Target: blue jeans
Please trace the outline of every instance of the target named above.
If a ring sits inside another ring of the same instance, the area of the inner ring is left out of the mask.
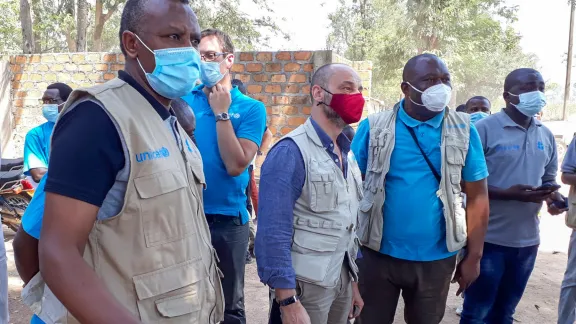
[[[480,277],[466,290],[463,309],[460,324],[512,324],[514,311],[522,296],[534,266],[539,246],[534,246],[519,248],[508,247],[485,243],[483,257],[481,261]]]

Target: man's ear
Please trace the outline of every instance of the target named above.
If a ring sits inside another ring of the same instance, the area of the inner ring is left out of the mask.
[[[321,102],[324,101],[324,90],[318,85],[313,85],[311,89],[313,99],[317,102]]]
[[[122,46],[123,46],[127,56],[133,59],[136,59],[137,55],[137,40],[133,32],[128,31],[124,31],[122,34]]]
[[[229,70],[233,66],[235,57],[234,54],[229,54],[226,59],[227,61],[227,67]]]
[[[406,96],[409,96],[410,87],[411,86],[407,84],[409,83],[403,82],[401,84],[401,89],[402,93]]]

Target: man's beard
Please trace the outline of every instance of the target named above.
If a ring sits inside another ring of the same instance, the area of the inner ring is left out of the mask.
[[[341,128],[344,128],[347,124],[333,109],[325,104],[323,104],[323,110],[326,116],[332,123]]]

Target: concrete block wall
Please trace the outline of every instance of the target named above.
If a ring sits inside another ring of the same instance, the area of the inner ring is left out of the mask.
[[[294,129],[303,123],[311,112],[310,89],[310,79],[315,69],[327,63],[334,62],[348,63],[357,69],[362,77],[365,90],[365,96],[369,96],[372,66],[370,62],[351,62],[328,51],[283,51],[279,52],[235,52],[235,63],[231,70],[233,77],[241,80],[245,83],[250,96],[263,102],[267,108],[269,128],[277,139]],[[123,54],[111,53],[50,53],[52,54],[0,56],[0,61],[7,61],[10,73],[3,76],[3,81],[8,78],[11,86],[10,97],[13,128],[10,145],[14,156],[21,156],[25,135],[30,129],[44,122],[41,112],[40,100],[43,92],[50,83],[63,82],[69,84],[72,88],[83,87],[105,82],[116,77],[118,71],[123,69],[124,59]]]

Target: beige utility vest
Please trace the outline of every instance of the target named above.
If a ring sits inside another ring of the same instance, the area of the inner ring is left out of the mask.
[[[359,213],[359,225],[357,234],[362,244],[376,251],[380,250],[383,232],[383,207],[385,199],[385,179],[390,167],[390,160],[395,144],[395,129],[397,114],[401,104],[396,104],[393,109],[368,116],[370,131],[368,161],[364,184],[364,199],[360,202]],[[443,205],[444,216],[446,224],[446,239],[447,249],[451,252],[457,251],[466,245],[467,231],[465,212],[462,204],[463,200],[461,196],[461,175],[469,147],[470,133],[470,119],[468,114],[459,113],[446,108],[445,116],[442,124],[441,153],[441,180],[437,194]]]
[[[127,147],[130,160],[130,173],[122,209],[118,215],[108,219],[96,221],[89,237],[84,254],[84,259],[100,278],[106,287],[122,305],[144,323],[185,323],[212,324],[222,321],[224,304],[216,253],[211,244],[211,237],[203,210],[202,193],[205,183],[202,160],[196,147],[182,128],[177,127],[182,140],[188,140],[188,145],[177,145],[174,136],[148,101],[136,90],[120,79],[114,79],[102,85],[74,91],[69,98],[62,114],[78,100],[91,97],[101,102],[107,112],[116,123]],[[78,323],[69,313],[67,317],[67,323]]]
[[[358,269],[355,261],[359,246],[355,232],[357,221],[357,215],[358,205],[362,195],[362,185],[361,175],[356,161],[350,152],[348,160],[348,171],[346,179],[334,160],[326,151],[309,118],[304,124],[285,136],[292,139],[298,145],[304,161],[306,172],[306,177],[302,192],[295,205],[293,225],[294,231],[291,250],[292,264],[298,280],[323,287],[331,288],[337,285],[342,269],[342,265],[346,257],[353,280],[357,281]]]

